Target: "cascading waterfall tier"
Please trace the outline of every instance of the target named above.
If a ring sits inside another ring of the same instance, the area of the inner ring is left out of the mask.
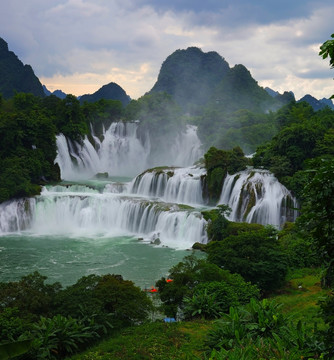
[[[117,122],[110,125],[107,129],[103,129],[102,136],[95,136],[92,126],[90,139],[86,135],[81,144],[70,140],[61,134],[57,136],[57,142],[58,154],[55,162],[59,164],[61,172],[62,179],[75,181],[76,180],[88,179],[99,173],[107,173],[111,176],[127,176],[132,177],[150,167],[154,167],[163,163],[174,166],[190,166],[202,156],[201,143],[197,136],[197,127],[188,125],[185,132],[182,132],[174,138],[173,142],[167,146],[168,152],[153,154],[151,150],[151,145],[149,133],[139,135],[138,131],[140,124],[128,122]]]
[[[297,214],[297,210],[298,205],[296,200],[287,188],[281,184],[273,174],[268,171],[262,170],[248,170],[231,175],[227,175],[225,179],[220,199],[219,204],[228,204],[232,210],[229,220],[239,222],[259,223],[265,225],[273,225],[279,228],[287,221],[295,221]]]
[[[133,194],[139,194],[144,196],[157,197],[162,199],[163,201],[198,206],[204,205],[203,194],[203,184],[202,180],[206,173],[206,168],[194,166],[193,167],[183,168],[158,168],[148,170],[136,177],[129,187],[129,192]]]
[[[35,199],[31,198],[29,199],[21,198],[23,199],[14,200],[6,202],[0,204],[0,235],[14,232],[18,232],[30,227],[33,214],[35,210]]]
[[[205,227],[206,222],[199,212],[186,210],[175,204],[161,203],[138,197],[129,197],[124,194],[117,194],[107,191],[102,193],[95,189],[83,186],[59,186],[44,188],[41,195],[32,199],[25,205],[27,211],[21,211],[22,206],[20,202],[12,202],[10,206],[14,209],[8,213],[7,219],[1,220],[2,230],[7,232],[24,230],[35,235],[64,235],[72,237],[94,237],[99,236],[112,237],[129,235],[139,237],[144,240],[169,247],[185,249],[191,247],[194,242],[207,243]]]
[[[137,136],[137,123],[112,123],[108,129],[103,129],[103,134],[99,137],[94,134],[92,128],[91,138],[94,144],[94,146],[87,136],[83,139],[82,144],[70,140],[61,134],[57,136],[57,142],[58,154],[55,162],[60,165],[62,179],[71,180],[79,180],[91,178],[97,174],[106,172],[112,176],[132,176],[147,168],[147,161],[150,151],[150,146],[149,139],[139,139]]]

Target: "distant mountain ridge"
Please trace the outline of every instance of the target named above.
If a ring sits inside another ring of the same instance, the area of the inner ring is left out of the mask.
[[[7,42],[4,39],[0,38],[0,92],[4,98],[11,98],[17,92],[31,93],[36,96],[44,97],[45,95],[42,85],[30,65],[24,65],[12,51],[9,51]]]
[[[282,94],[267,87],[263,88],[259,86],[245,66],[240,64],[231,68],[224,58],[214,51],[205,53],[197,47],[189,47],[184,50],[177,50],[167,57],[162,64],[157,80],[149,93],[160,92],[167,92],[186,112],[215,103],[229,111],[233,111],[243,108],[253,111],[260,111],[275,110],[287,103],[295,100],[293,92],[287,91]],[[31,93],[36,96],[44,97],[52,94],[62,99],[68,95],[61,90],[51,92],[41,84],[30,65],[24,65],[13,52],[9,51],[7,42],[0,37],[0,93],[5,98],[11,98],[17,92]],[[86,94],[79,97],[80,103],[86,102],[93,102],[103,99],[120,100],[124,107],[132,100],[118,84],[112,82],[103,86],[93,94]],[[319,100],[308,94],[298,101],[307,101],[316,111],[327,106],[334,110],[333,100],[324,98]]]
[[[324,98],[319,100],[312,96],[308,94],[296,102],[302,102],[304,101],[311,105],[314,110],[317,111],[322,109],[326,107],[328,107],[334,110],[334,105],[331,99],[328,99]]]
[[[52,92],[47,89],[45,85],[43,85],[43,89],[46,96],[54,95],[61,99],[63,99],[68,95],[65,93],[61,90],[56,90]]]
[[[126,106],[131,100],[130,96],[128,96],[124,90],[117,84],[113,82],[103,86],[98,90],[95,93],[91,94],[82,95],[80,98],[80,103],[84,103],[85,101],[90,102],[95,102],[101,99],[112,100],[118,100],[122,102],[123,106]]]

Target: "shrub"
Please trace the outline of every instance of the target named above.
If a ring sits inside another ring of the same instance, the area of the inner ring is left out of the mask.
[[[159,289],[158,294],[162,303],[162,309],[167,316],[175,317],[179,309],[184,310],[187,317],[203,316],[209,318],[216,317],[218,312],[225,311],[233,304],[242,304],[248,301],[252,297],[259,297],[259,291],[255,285],[245,282],[241,275],[236,274],[232,274],[228,271],[220,268],[216,265],[208,262],[204,259],[198,259],[193,255],[184,258],[184,260],[169,270],[169,278],[173,281],[167,282],[165,278],[160,279],[156,284]]]
[[[257,285],[262,291],[271,291],[280,287],[284,282],[287,271],[287,261],[285,255],[276,238],[276,231],[270,227],[262,227],[258,230],[246,232],[242,232],[237,235],[230,235],[222,241],[209,243],[207,247],[208,261],[235,273],[241,274],[245,280]]]

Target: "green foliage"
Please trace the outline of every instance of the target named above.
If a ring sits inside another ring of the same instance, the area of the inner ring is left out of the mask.
[[[94,132],[97,135],[102,134],[102,126],[108,127],[112,121],[119,121],[123,113],[123,106],[121,101],[115,100],[109,100],[101,99],[94,103],[88,102],[84,102],[82,106],[82,111],[85,117],[85,121],[93,126]]]
[[[221,310],[222,301],[218,298],[218,291],[216,294],[215,292],[209,293],[207,287],[209,285],[220,287],[224,284],[211,282],[212,283],[204,284],[201,286],[197,286],[192,296],[186,296],[183,301],[184,301],[184,314],[186,318],[198,317],[197,316],[209,319],[216,318],[218,317]]]
[[[321,304],[322,312],[324,319],[325,322],[328,326],[325,333],[325,344],[328,354],[327,358],[330,359],[334,356],[334,296],[332,292]]]
[[[88,326],[86,326],[79,321],[70,317],[66,317],[59,315],[49,318],[42,317],[38,323],[34,325],[33,334],[34,338],[33,345],[33,351],[36,355],[38,359],[60,359],[67,355],[73,354],[79,350],[81,344],[89,343],[94,338],[98,337],[98,334]]]
[[[84,115],[79,101],[75,96],[71,95],[67,95],[65,99],[62,100],[61,105],[59,110],[60,114],[59,118],[56,119],[56,123],[58,131],[64,134],[65,136],[71,138],[69,139],[80,141],[82,136],[88,133],[88,127],[85,121]]]
[[[334,65],[334,40],[327,40],[320,46],[320,50],[319,55],[322,56],[323,59],[325,59],[329,57],[330,65],[333,69]],[[333,33],[330,37],[334,39],[334,34]]]
[[[302,209],[302,214],[299,220],[299,224],[314,240],[317,247],[319,257],[325,268],[325,274],[323,278],[323,284],[333,289],[334,285],[334,205],[333,201],[334,195],[334,159],[327,160],[323,159],[318,167],[317,171],[311,171],[311,179],[304,189],[304,201]],[[323,304],[323,313],[325,321],[328,325],[328,329],[326,337],[326,346],[329,354],[328,358],[334,357],[333,340],[334,321],[333,310],[333,295],[331,294]]]
[[[245,169],[249,161],[245,157],[240,147],[236,147],[229,151],[220,150],[215,148],[216,147],[211,147],[204,156],[205,164],[207,171],[206,183],[207,183],[209,201],[213,203],[217,202],[220,196],[224,180],[227,173],[232,174]]]
[[[14,342],[20,338],[23,334],[27,333],[31,326],[31,323],[19,317],[19,312],[18,308],[7,307],[0,310],[0,325],[1,323],[0,332],[0,344],[4,342]]]
[[[292,269],[321,266],[321,262],[316,252],[316,248],[313,239],[305,234],[300,233],[299,229],[292,223],[286,223],[284,227],[278,234],[280,244],[282,248],[285,252],[289,268]]]
[[[334,205],[333,201],[334,195],[334,159],[329,160],[322,160],[317,170],[312,172],[312,178],[304,190],[304,201],[302,209],[302,214],[299,220],[300,225],[312,236],[318,249],[318,253],[327,269],[327,272],[324,280],[327,286],[334,286]]]
[[[231,209],[225,205],[218,205],[217,208],[210,211],[202,212],[208,222],[207,229],[208,238],[212,241],[218,241],[222,239],[226,234],[226,229],[230,222],[224,217],[230,215]]]
[[[0,136],[2,140],[0,144],[0,202],[13,197],[20,197],[38,194],[40,190],[39,184],[49,181],[54,181],[59,180],[60,176],[58,166],[54,165],[54,160],[56,156],[56,141],[55,137],[56,129],[51,119],[47,116],[42,107],[41,100],[30,94],[19,93],[15,95],[12,101],[6,103],[7,108],[0,109]]]
[[[33,348],[26,359],[45,359],[62,358],[67,354],[73,353],[96,341],[97,338],[102,337],[119,328],[140,323],[146,320],[152,308],[152,304],[147,294],[138,288],[130,281],[126,281],[119,275],[90,276],[79,279],[77,283],[64,289],[57,283],[45,285],[46,277],[36,272],[24,277],[18,282],[0,283],[0,342],[16,341],[23,339],[34,339]]]
[[[105,341],[83,353],[71,357],[71,360],[108,360],[112,359],[133,360],[179,360],[202,359],[203,347],[203,342],[206,334],[211,324],[207,321],[199,320],[194,320],[190,322],[165,323],[161,322],[146,323],[140,326],[125,329],[115,336]]]
[[[124,279],[119,275],[109,275],[100,276],[92,275],[79,279],[77,283],[68,287],[59,293],[55,300],[55,311],[67,316],[71,315],[76,318],[82,318],[82,311],[88,316],[95,315],[95,319],[98,323],[108,326],[108,322],[112,319],[112,325],[115,327],[129,325],[144,321],[147,317],[151,309],[151,302],[147,295],[143,292],[130,281]],[[108,314],[113,315],[108,317]]]
[[[332,158],[334,154],[332,138],[334,118],[334,112],[328,108],[314,112],[310,105],[303,103],[291,103],[276,113],[275,118],[280,130],[276,136],[268,143],[258,148],[253,160],[254,166],[267,168],[275,174],[281,182],[294,192],[300,198],[302,198],[302,190],[308,180],[308,174],[303,171],[317,167],[320,158]]]
[[[238,297],[232,286],[224,282],[214,281],[200,284],[195,287],[192,296],[184,298],[184,313],[186,318],[190,318],[200,316],[208,319],[217,318],[221,312],[226,312],[230,306],[238,304]]]
[[[276,231],[270,227],[262,227],[258,230],[246,232],[241,232],[236,235],[228,235],[223,241],[213,242],[209,243],[206,249],[208,256],[208,261],[235,273],[241,274],[245,280],[257,285],[264,291],[271,291],[278,288],[283,284],[287,270],[287,263],[285,255],[276,238]]]
[[[3,100],[0,109],[0,202],[14,198],[32,196],[40,193],[40,186],[48,182],[60,180],[60,169],[54,162],[57,154],[56,135],[61,132],[70,139],[80,142],[84,135],[88,134],[88,123],[93,126],[95,134],[101,134],[102,125],[108,126],[112,121],[119,120],[123,112],[122,102],[110,100],[100,100],[96,103],[85,103],[82,107],[76,96],[68,95],[62,100],[52,95],[43,99],[28,93],[16,93],[12,100]]]
[[[25,354],[29,351],[31,344],[31,340],[20,340],[22,341],[17,341],[9,343],[6,343],[0,344],[0,359],[3,360],[11,359],[18,356]]]
[[[228,314],[222,314],[222,318],[216,321],[211,331],[209,331],[207,342],[208,347],[213,350],[211,354],[211,359],[237,359],[237,355],[241,359],[267,358],[274,359],[296,359],[313,356],[317,357],[323,352],[323,346],[318,341],[313,334],[306,330],[300,321],[296,327],[288,318],[281,313],[279,305],[265,299],[261,301],[256,301],[252,299],[249,304],[239,308],[231,307]]]
[[[207,318],[214,317],[220,312],[227,310],[230,305],[237,303],[246,303],[252,296],[257,297],[259,294],[257,287],[245,282],[241,276],[237,274],[232,274],[228,271],[220,269],[218,266],[209,263],[203,259],[197,259],[193,255],[183,258],[185,259],[169,270],[169,278],[174,281],[168,283],[164,277],[155,283],[159,290],[158,294],[163,304],[162,309],[167,316],[176,317],[178,310],[184,310],[186,317],[191,318],[199,315]]]
[[[50,314],[53,310],[54,302],[54,298],[61,288],[60,283],[49,284],[45,284],[46,277],[36,272],[35,272],[26,276],[22,277],[20,281],[16,282],[0,283],[0,310],[10,307],[19,309],[20,317],[31,317],[32,319],[36,319],[40,316]]]

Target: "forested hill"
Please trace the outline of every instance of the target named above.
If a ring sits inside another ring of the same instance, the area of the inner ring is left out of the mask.
[[[194,47],[190,47],[185,50],[177,50],[166,58],[162,65],[157,81],[150,92],[165,92],[171,95],[176,102],[186,109],[194,105],[205,105],[213,95],[214,90],[219,83],[226,75],[230,71],[229,64],[217,53],[212,51],[207,53],[202,52],[199,48]]]
[[[80,97],[80,103],[82,104],[86,101],[90,103],[98,101],[102,99],[111,100],[118,100],[122,102],[123,106],[125,106],[129,103],[131,99],[130,98],[123,89],[124,88],[120,87],[117,83],[112,82],[108,84],[103,86],[93,94],[87,94]]]
[[[149,93],[162,92],[166,92],[186,111],[192,113],[198,112],[205,106],[218,103],[222,107],[232,112],[238,109],[244,109],[263,112],[268,110],[275,110],[293,99],[288,99],[280,96],[273,98],[261,87],[257,83],[252,77],[249,71],[242,65],[237,65],[231,69],[229,65],[218,53],[213,51],[205,53],[200,49],[195,47],[190,47],[185,50],[177,50],[165,59],[161,67],[157,81]]]
[[[24,65],[12,51],[9,51],[7,42],[0,38],[0,92],[4,98],[10,98],[17,92],[31,93],[36,96],[44,97],[45,96],[42,85],[30,65]]]

